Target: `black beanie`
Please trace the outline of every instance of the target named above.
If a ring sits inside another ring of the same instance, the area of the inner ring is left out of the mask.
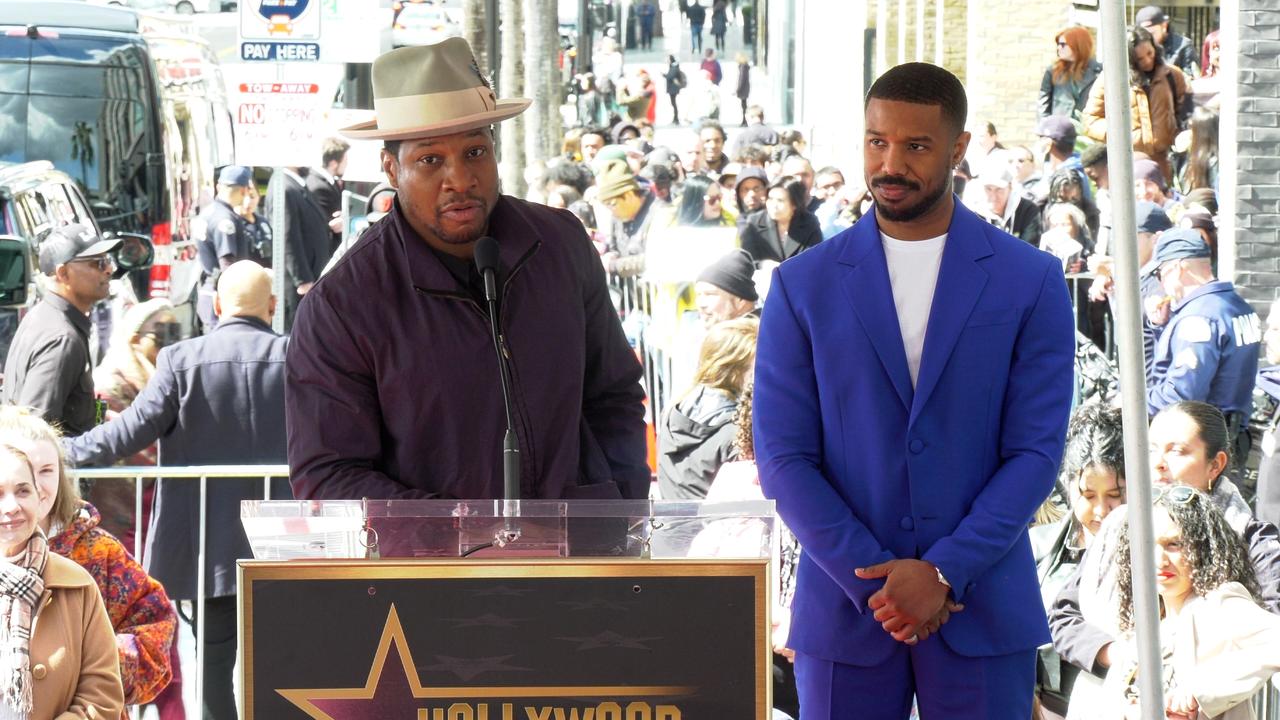
[[[700,282],[708,282],[737,297],[754,302],[759,299],[753,278],[754,264],[751,256],[747,251],[738,249],[724,256],[702,271],[696,279]]]

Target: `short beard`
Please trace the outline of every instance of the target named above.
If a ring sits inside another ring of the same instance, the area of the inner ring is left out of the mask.
[[[894,209],[875,203],[876,212],[886,220],[900,223],[914,221],[934,208],[945,195],[951,191],[952,184],[950,177],[938,186],[937,190],[914,205],[900,209]],[[876,182],[873,178],[872,186],[875,187]]]

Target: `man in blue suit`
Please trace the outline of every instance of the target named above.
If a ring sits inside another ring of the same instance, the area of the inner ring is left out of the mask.
[[[952,170],[962,159],[971,136],[963,130],[968,104],[960,81],[940,67],[917,63],[895,67],[876,80],[866,99],[865,174],[876,205],[857,225],[778,267],[763,315],[755,377],[755,443],[762,486],[803,547],[790,636],[804,720],[906,718],[915,695],[923,718],[1030,718],[1037,646],[1050,641],[1026,527],[1051,489],[1060,460],[1072,393],[1074,322],[1061,266],[1056,259],[993,227],[959,204],[951,190]]]

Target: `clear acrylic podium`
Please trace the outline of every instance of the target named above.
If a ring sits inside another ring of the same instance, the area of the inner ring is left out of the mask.
[[[241,518],[256,559],[239,562],[242,718],[252,720],[366,720],[370,718],[493,719],[540,717],[767,720],[771,713],[770,566],[777,541],[773,501],[699,502],[633,501],[358,500],[354,501],[245,501]]]
[[[711,502],[630,500],[517,501],[489,500],[331,500],[327,501],[245,501],[242,505],[242,520],[256,560],[505,557],[598,557],[652,559],[766,559],[777,556],[773,501]]]

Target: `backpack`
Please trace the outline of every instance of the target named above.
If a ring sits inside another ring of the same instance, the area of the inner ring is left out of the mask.
[[[687,85],[687,75],[681,70],[671,81],[671,85],[677,90],[684,89]]]

